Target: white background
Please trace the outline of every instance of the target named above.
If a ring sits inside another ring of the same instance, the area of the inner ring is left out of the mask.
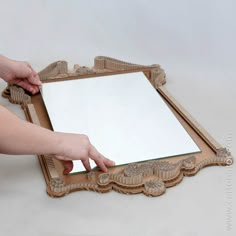
[[[53,61],[63,59],[69,61],[71,68],[73,63],[84,65],[92,65],[94,56],[105,55],[141,64],[161,64],[167,74],[167,88],[194,117],[221,143],[229,147],[232,153],[236,155],[236,110],[235,106],[236,94],[235,62],[236,56],[236,14],[235,16],[236,4],[233,0],[221,0],[137,1],[107,1],[56,1],[36,0],[6,1],[0,0],[0,53],[15,59],[29,61],[38,71]],[[235,188],[235,166],[227,168],[216,167],[206,168],[193,178],[185,178],[179,186],[167,190],[166,194],[158,198],[148,198],[142,195],[127,196],[116,193],[100,194],[89,192],[77,192],[60,199],[49,198],[45,192],[45,183],[37,159],[33,156],[12,156],[0,155],[0,208],[0,235],[48,235],[52,236],[79,235],[162,235],[166,236],[179,235],[232,235],[236,233],[235,220],[235,203],[233,199]],[[23,118],[24,114],[19,107],[15,106],[0,97],[0,102]],[[6,86],[1,80],[0,85],[1,90]]]

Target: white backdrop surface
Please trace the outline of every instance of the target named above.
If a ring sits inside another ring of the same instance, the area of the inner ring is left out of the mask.
[[[236,58],[236,17],[235,13],[236,2],[232,0],[216,0],[144,1],[104,0],[98,1],[34,0],[8,1],[0,0],[0,53],[14,59],[29,61],[36,70],[40,70],[50,63],[57,60],[66,60],[71,64],[92,65],[94,56],[105,55],[132,62],[143,64],[161,64],[167,74],[167,88],[192,115],[221,143],[229,148],[236,157],[236,110],[235,106],[236,94],[235,64]],[[229,168],[213,167],[204,169],[194,178],[185,178],[179,186],[167,190],[166,194],[158,198],[148,198],[142,195],[125,196],[114,192],[102,195],[90,192],[78,192],[59,199],[49,198],[45,192],[45,184],[38,161],[35,156],[9,156],[0,154],[0,180],[1,186],[0,205],[1,209],[0,220],[0,235],[48,235],[52,236],[79,235],[162,235],[166,236],[179,235],[235,235],[236,230],[235,223],[235,165]],[[24,115],[21,109],[0,97],[0,103],[24,119]],[[5,87],[5,83],[0,81],[1,90]]]

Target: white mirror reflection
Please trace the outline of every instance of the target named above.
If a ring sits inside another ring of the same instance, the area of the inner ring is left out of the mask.
[[[41,90],[44,102],[54,131],[85,134],[88,135],[91,142],[103,155],[115,161],[116,165],[120,165],[130,163],[198,152],[201,151],[165,103],[159,93],[155,90],[142,72],[137,73],[132,73],[66,81],[47,83],[43,84]],[[74,167],[71,173],[80,172],[85,170],[80,161],[74,161]],[[95,168],[95,164],[91,162],[91,166]]]

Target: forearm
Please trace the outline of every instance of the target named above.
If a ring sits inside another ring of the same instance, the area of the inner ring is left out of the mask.
[[[11,62],[11,60],[1,55],[0,56],[0,78],[3,78],[8,77],[10,72],[9,71],[8,66]]]
[[[60,134],[43,128],[22,120],[13,114],[3,107],[0,106],[0,153],[9,154],[60,154]]]

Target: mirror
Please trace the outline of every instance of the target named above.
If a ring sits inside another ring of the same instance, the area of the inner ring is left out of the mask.
[[[41,91],[44,102],[54,131],[87,134],[92,144],[105,156],[115,161],[117,165],[175,156],[180,155],[200,152],[199,148],[166,104],[160,95],[154,88],[142,72],[137,73],[119,74],[92,78],[46,83],[42,85]],[[74,167],[71,173],[79,172],[85,170],[80,161],[74,161]],[[91,160],[91,167],[96,166]]]

